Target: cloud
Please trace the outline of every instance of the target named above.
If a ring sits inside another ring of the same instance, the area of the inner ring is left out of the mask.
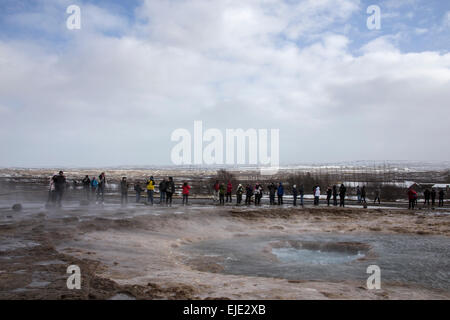
[[[20,39],[0,41],[0,99],[1,129],[0,148],[5,151],[0,165],[71,165],[170,164],[170,132],[181,127],[192,130],[193,120],[203,120],[205,127],[232,128],[280,128],[281,163],[362,159],[448,159],[450,151],[435,147],[434,138],[448,135],[450,131],[446,122],[450,114],[446,105],[450,97],[450,54],[432,52],[402,53],[397,43],[403,34],[382,35],[359,46],[357,52],[351,51],[352,38],[333,29],[336,23],[348,22],[361,5],[358,1],[308,1],[284,2],[268,0],[262,1],[144,1],[136,11],[136,20],[132,23],[118,14],[92,4],[83,6],[82,31],[66,32],[64,46]]]

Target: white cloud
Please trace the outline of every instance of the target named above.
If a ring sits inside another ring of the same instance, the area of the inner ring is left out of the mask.
[[[5,152],[0,165],[34,164],[38,165],[65,164],[98,165],[167,163],[170,156],[170,132],[179,127],[191,128],[193,120],[203,120],[206,126],[224,128],[281,128],[281,161],[372,159],[448,159],[450,151],[436,148],[432,138],[450,134],[447,123],[450,111],[443,107],[450,100],[450,55],[427,52],[412,54],[401,53],[396,44],[397,35],[380,37],[363,46],[357,56],[349,50],[350,39],[327,28],[337,21],[346,20],[359,5],[358,1],[323,1],[304,1],[291,5],[270,0],[241,2],[231,1],[148,1],[137,11],[140,17],[149,19],[148,25],[129,26],[124,20],[113,15],[111,21],[105,23],[106,11],[93,7],[87,10],[92,17],[103,17],[89,27],[75,34],[64,51],[55,52],[36,43],[24,43],[20,41],[0,42],[0,100],[1,110],[0,146]],[[128,31],[124,37],[105,37],[101,31],[124,30]],[[304,37],[309,29],[314,36],[300,45],[292,40]],[[305,16],[301,20],[296,8]]]

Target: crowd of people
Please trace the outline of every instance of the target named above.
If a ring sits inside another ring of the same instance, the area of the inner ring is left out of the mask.
[[[263,185],[259,183],[243,185],[239,183],[235,189],[231,181],[223,182],[217,180],[212,187],[213,203],[220,205],[227,203],[233,204],[233,195],[236,195],[236,204],[241,205],[244,201],[244,205],[260,205],[265,191]],[[134,190],[137,204],[141,202],[142,193],[147,192],[146,204],[153,205],[155,201],[154,196],[157,187],[159,195],[159,204],[165,204],[171,207],[176,188],[175,183],[172,177],[164,178],[157,184],[154,178],[150,176],[143,185],[138,181],[134,182]],[[105,199],[106,175],[103,171],[98,177],[90,178],[87,174],[81,182],[85,201],[94,200],[98,203],[103,203]],[[48,202],[60,206],[68,183],[63,171],[61,171],[50,179]],[[347,187],[342,183],[339,187],[335,185],[326,187],[326,200],[327,206],[338,206],[338,196],[340,207],[345,207],[345,202],[347,195]],[[285,197],[286,191],[281,181],[277,185],[271,181],[266,187],[270,205],[283,205],[286,201]],[[444,207],[444,190],[437,191],[433,188],[424,190],[424,205],[434,207],[438,196],[438,207]],[[294,184],[289,190],[292,197],[292,205],[304,206],[305,189],[303,184],[298,185]],[[128,204],[128,193],[130,186],[126,176],[120,180],[120,195],[122,205]],[[357,203],[367,207],[367,193],[366,186],[356,186],[356,195]],[[181,185],[182,205],[188,205],[191,187],[187,181]],[[407,194],[409,202],[409,209],[417,208],[418,194],[411,186]],[[320,185],[315,185],[312,190],[314,201],[314,206],[319,206],[321,195]],[[381,188],[375,188],[373,195],[373,203],[381,204]]]
[[[286,201],[285,197],[286,191],[281,181],[277,185],[271,181],[265,188],[259,183],[243,185],[239,183],[235,189],[231,181],[223,182],[217,181],[212,185],[213,203],[220,205],[233,204],[233,195],[236,195],[236,204],[241,205],[244,201],[244,205],[259,205],[267,189],[270,205],[283,205]],[[134,182],[135,202],[141,203],[142,193],[146,192],[147,196],[146,201],[147,205],[153,205],[155,201],[154,197],[156,188],[158,188],[159,198],[159,204],[172,205],[173,196],[176,192],[176,187],[173,177],[164,178],[157,184],[153,176],[150,176],[143,185],[138,181]],[[81,182],[85,200],[89,202],[95,199],[96,203],[104,203],[105,189],[107,183],[105,171],[98,176],[90,178],[87,174]],[[60,207],[67,184],[65,174],[61,171],[50,179],[50,185],[48,201]],[[338,196],[340,207],[345,207],[345,202],[347,195],[347,187],[342,183],[339,187],[335,185],[326,187],[326,206],[338,206]],[[430,191],[427,187],[424,192],[424,205],[434,207],[438,196],[438,206],[443,208],[445,193],[443,189],[436,191],[433,187]],[[292,196],[292,206],[304,206],[305,191],[303,183],[299,185],[293,184],[289,191]],[[128,193],[131,187],[126,177],[122,177],[119,188],[121,197],[121,204],[125,206],[128,202]],[[366,186],[356,186],[356,193],[357,203],[367,207],[367,195]],[[187,181],[181,185],[182,205],[188,205],[191,187]],[[409,202],[409,209],[417,208],[418,194],[411,186],[407,194]],[[314,206],[319,206],[321,197],[321,189],[319,185],[315,185],[312,190]],[[375,188],[373,195],[373,203],[381,204],[381,188]]]
[[[423,204],[428,207],[430,207],[430,206],[434,208],[436,203],[436,197],[438,194],[438,207],[443,207],[444,205],[444,201],[445,193],[443,189],[439,190],[439,192],[438,192],[433,188],[430,189],[426,188],[423,193],[424,195],[424,202]],[[418,192],[412,187],[411,186],[408,190],[407,194],[408,196],[409,204],[408,208],[412,210],[417,207],[418,203]],[[430,198],[431,200],[431,205],[430,202]]]

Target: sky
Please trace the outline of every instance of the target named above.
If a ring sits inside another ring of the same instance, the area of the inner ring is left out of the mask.
[[[450,112],[450,1],[446,0],[232,0],[134,0],[130,1],[46,0],[1,0],[0,8],[0,166],[7,167],[171,165],[171,150],[177,144],[170,139],[173,131],[181,127],[193,132],[194,120],[203,121],[204,128],[231,129],[280,129],[280,164],[365,160],[449,160]],[[66,26],[68,6],[74,4],[81,8],[81,30],[69,30]],[[367,7],[377,5],[381,11],[380,30],[369,30]]]

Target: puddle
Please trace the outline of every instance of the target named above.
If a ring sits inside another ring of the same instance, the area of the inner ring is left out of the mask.
[[[315,235],[281,236],[277,237],[242,237],[224,240],[211,240],[188,245],[180,249],[186,254],[185,263],[202,271],[219,272],[227,274],[281,278],[292,280],[316,280],[331,281],[360,280],[364,285],[368,277],[366,270],[369,265],[378,265],[381,269],[382,281],[393,283],[413,284],[436,289],[450,290],[450,238],[435,236],[379,235],[339,235],[319,234]],[[211,266],[210,270],[204,270],[205,266]]]
[[[35,288],[44,288],[50,284],[50,282],[46,281],[33,281],[26,287]]]
[[[33,272],[32,277],[32,282],[26,286],[28,287],[26,288],[44,288],[48,286],[52,282],[46,281],[46,280],[48,276],[49,275],[44,272]]]
[[[61,265],[66,263],[60,260],[50,260],[48,261],[43,261],[35,263],[35,265],[43,266],[54,265]]]
[[[316,265],[324,265],[350,262],[366,256],[363,254],[350,255],[340,252],[325,252],[318,250],[299,249],[293,248],[279,248],[277,249],[273,249],[272,252],[281,262],[288,263],[294,263],[297,265],[305,265],[309,264]]]
[[[124,293],[119,293],[115,295],[108,299],[109,300],[136,300],[136,298]]]
[[[0,245],[0,252],[4,252],[11,251],[24,248],[32,248],[40,245],[40,244],[36,242],[23,240],[13,239],[4,239],[6,240],[1,240]]]

